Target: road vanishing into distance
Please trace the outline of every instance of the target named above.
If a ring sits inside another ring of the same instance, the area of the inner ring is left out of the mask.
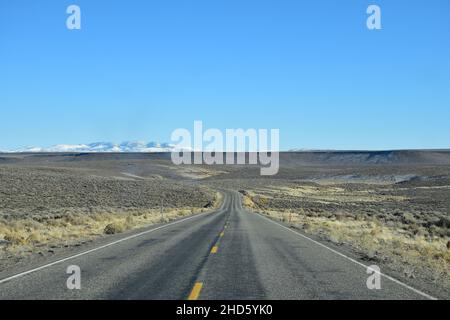
[[[222,208],[215,212],[197,215],[170,223],[110,238],[105,242],[90,247],[73,255],[62,258],[0,278],[0,299],[121,299],[220,300],[243,299],[248,300],[267,299],[271,300],[332,299],[430,299],[431,297],[388,276],[382,276],[382,290],[369,290],[366,284],[368,277],[366,265],[259,214],[246,212],[242,207],[240,193],[226,191]],[[79,266],[81,271],[81,290],[69,290],[66,283],[69,276],[66,271],[70,265]]]

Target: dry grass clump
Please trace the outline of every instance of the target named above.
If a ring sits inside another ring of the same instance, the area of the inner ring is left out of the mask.
[[[240,193],[243,194],[243,203],[244,207],[250,208],[253,209],[264,209],[268,206],[269,202],[269,200],[266,196],[256,195],[252,192],[241,190]]]
[[[253,202],[251,197],[246,195],[246,196],[243,197],[243,206],[247,208],[254,209],[258,208],[257,207],[255,203]]]

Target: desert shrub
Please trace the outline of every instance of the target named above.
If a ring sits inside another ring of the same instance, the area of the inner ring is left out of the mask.
[[[257,205],[261,207],[265,207],[267,206],[269,202],[267,198],[262,196],[256,196],[252,198],[253,202],[257,204]]]
[[[26,242],[35,244],[36,243],[40,243],[42,240],[43,236],[40,232],[34,231],[36,232],[32,232],[26,239]]]
[[[67,223],[69,223],[74,226],[78,226],[87,224],[87,220],[91,219],[86,214],[85,216],[81,216],[76,214],[73,214],[68,216],[65,219]]]
[[[450,218],[448,217],[443,217],[439,219],[436,225],[443,228],[450,228]]]
[[[105,234],[110,235],[124,232],[126,229],[125,225],[122,223],[115,222],[115,223],[108,224],[105,228],[104,231]]]
[[[291,213],[285,212],[284,212],[282,216],[282,222],[290,222],[291,218]]]
[[[133,225],[134,221],[133,217],[134,216],[131,215],[127,216],[125,220],[125,224],[130,227],[131,226]]]
[[[439,237],[443,237],[448,236],[448,232],[447,228],[442,228],[434,225],[432,226],[431,226],[429,231],[431,235]]]
[[[406,212],[407,213],[403,213],[402,218],[403,223],[408,224],[416,224],[417,222],[413,214]]]

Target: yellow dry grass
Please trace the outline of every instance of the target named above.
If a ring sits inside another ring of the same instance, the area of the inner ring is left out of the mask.
[[[222,195],[217,193],[213,206],[210,208],[181,208],[166,210],[161,214],[160,210],[155,209],[149,210],[135,210],[124,212],[105,212],[88,214],[74,213],[62,217],[56,218],[39,219],[39,221],[31,218],[23,218],[11,220],[0,219],[0,238],[5,240],[9,243],[2,249],[7,253],[23,252],[26,251],[31,252],[37,248],[47,246],[53,246],[72,245],[80,242],[98,237],[104,234],[111,234],[120,233],[137,228],[151,225],[159,223],[166,223],[193,214],[209,211],[219,207],[222,201]]]
[[[355,218],[342,216],[335,217],[331,219],[323,216],[309,216],[303,213],[301,209],[294,211],[287,210],[279,211],[263,209],[254,202],[253,197],[245,196],[244,201],[245,207],[251,210],[255,209],[275,219],[285,222],[302,229],[307,233],[326,235],[333,243],[345,243],[352,246],[365,253],[370,257],[382,256],[391,261],[396,261],[404,266],[403,272],[409,277],[415,276],[409,270],[419,267],[431,270],[434,280],[444,279],[450,282],[450,250],[446,247],[450,237],[435,237],[431,238],[420,235],[412,235],[402,229],[388,226],[375,218],[360,216]]]

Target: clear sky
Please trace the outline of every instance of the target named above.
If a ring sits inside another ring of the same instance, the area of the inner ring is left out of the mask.
[[[446,0],[313,0],[126,0],[103,1],[81,0],[0,0],[0,149],[104,141],[121,142],[126,140],[167,141],[175,128],[192,128],[194,120],[202,120],[207,128],[280,128],[281,148],[382,149],[407,148],[450,148],[450,1]],[[378,4],[382,11],[382,30],[369,31],[366,26],[366,10],[369,4]],[[69,4],[79,4],[82,15],[81,30],[68,30],[66,9]]]

